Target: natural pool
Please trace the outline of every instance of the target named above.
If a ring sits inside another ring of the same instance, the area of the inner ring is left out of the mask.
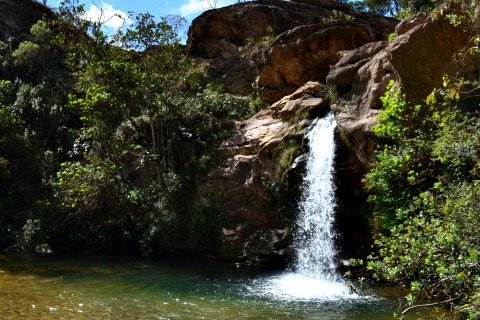
[[[0,319],[28,320],[33,319],[257,319],[312,319],[331,320],[346,319],[392,319],[399,300],[398,294],[390,288],[376,288],[349,298],[328,298],[305,294],[315,291],[314,283],[303,279],[281,277],[279,273],[263,273],[253,270],[211,263],[165,261],[161,262],[144,261],[107,257],[4,256],[0,256]],[[279,281],[290,281],[288,285],[297,285],[295,297],[276,292],[274,284]],[[434,309],[422,314],[413,313],[406,319],[435,318]]]

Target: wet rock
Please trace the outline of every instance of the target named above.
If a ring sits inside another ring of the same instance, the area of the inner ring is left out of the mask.
[[[230,138],[223,142],[220,151],[225,158],[223,162],[207,176],[200,186],[202,197],[210,199],[219,211],[224,213],[226,222],[222,230],[223,243],[220,256],[225,259],[256,261],[264,265],[270,260],[285,259],[288,255],[288,242],[286,239],[291,221],[281,213],[280,206],[287,200],[295,205],[300,190],[302,163],[300,155],[305,153],[303,142],[306,127],[312,123],[309,118],[328,112],[328,100],[325,96],[325,85],[318,82],[308,82],[291,95],[284,98],[269,108],[258,113],[249,119],[236,123],[236,133]],[[276,198],[272,188],[280,183],[284,184],[288,190],[283,199]],[[278,230],[284,230],[280,235]]]

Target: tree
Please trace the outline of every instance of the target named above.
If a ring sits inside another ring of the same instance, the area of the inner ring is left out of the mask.
[[[433,0],[415,0],[411,1],[407,0],[363,0],[360,4],[366,7],[370,11],[383,15],[387,15],[393,17],[397,16],[402,13],[411,14],[422,12],[427,12],[434,8],[438,3]],[[358,6],[359,4],[354,4]]]
[[[444,87],[433,91],[422,104],[409,104],[396,86],[390,85],[382,101],[386,108],[380,112],[374,132],[381,142],[376,154],[378,159],[364,180],[374,212],[375,242],[378,251],[371,256],[368,268],[380,279],[395,282],[411,289],[406,301],[411,305],[423,297],[440,302],[446,300],[464,306],[457,308],[460,313],[467,309],[471,319],[478,319],[478,310],[468,302],[478,301],[480,268],[477,262],[480,252],[478,208],[480,204],[478,200],[480,173],[480,137],[479,133],[480,119],[477,114],[462,113],[457,107],[462,83],[455,83],[445,78]]]

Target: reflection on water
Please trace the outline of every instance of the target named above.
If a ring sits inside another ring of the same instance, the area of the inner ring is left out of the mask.
[[[37,257],[22,256],[18,257],[0,256],[0,319],[7,319],[166,319],[340,319],[391,319],[398,302],[397,296],[378,289],[360,296],[353,295],[350,299],[321,299],[325,292],[336,288],[327,285],[284,275],[259,274],[253,271],[210,264],[164,262],[126,261],[122,259]],[[410,319],[417,319],[414,313]]]

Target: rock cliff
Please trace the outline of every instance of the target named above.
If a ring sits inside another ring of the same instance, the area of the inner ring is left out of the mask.
[[[413,101],[421,100],[435,87],[440,86],[444,74],[452,75],[460,70],[453,57],[456,52],[464,48],[468,41],[466,33],[443,18],[424,15],[415,16],[398,24],[394,20],[352,12],[345,6],[331,2],[299,0],[290,2],[278,1],[257,1],[207,12],[195,21],[190,29],[189,54],[203,60],[209,67],[213,79],[222,82],[226,91],[247,95],[255,78],[265,100],[275,103],[250,119],[236,123],[236,134],[222,144],[221,152],[226,160],[203,182],[202,193],[218,196],[214,201],[227,218],[224,233],[223,257],[267,261],[282,259],[288,251],[289,235],[295,205],[288,206],[287,214],[283,202],[287,197],[291,203],[297,200],[301,180],[302,156],[306,151],[304,144],[304,134],[313,118],[322,116],[329,111],[334,112],[338,125],[338,149],[336,157],[338,206],[337,227],[341,231],[344,245],[341,251],[346,255],[355,255],[368,249],[369,241],[368,223],[360,211],[368,209],[360,180],[374,159],[375,140],[370,131],[382,106],[379,99],[383,94],[389,81],[394,80],[401,85],[408,98]],[[265,38],[268,27],[273,27],[278,35],[262,46],[247,46],[249,41]],[[387,41],[385,35],[395,30],[394,40]]]
[[[460,67],[453,57],[455,53],[465,48],[468,43],[468,36],[462,29],[441,18],[430,17],[420,14],[400,23],[396,29],[396,38],[389,42],[384,41],[370,43],[351,51],[339,52],[340,60],[332,68],[326,79],[328,84],[336,86],[341,96],[332,107],[337,119],[342,134],[358,161],[364,168],[368,168],[373,158],[373,152],[375,144],[371,134],[371,129],[375,122],[375,116],[382,107],[380,99],[384,92],[389,81],[394,80],[401,86],[408,99],[415,102],[423,99],[436,87],[441,87],[443,75],[456,75],[460,72],[469,72],[464,67]]]
[[[371,133],[375,118],[382,106],[380,99],[389,81],[396,80],[411,101],[421,100],[435,87],[441,86],[443,74],[455,75],[459,72],[467,73],[475,71],[475,65],[458,65],[453,56],[467,45],[470,36],[441,16],[418,15],[399,23],[393,19],[352,11],[349,6],[330,0],[260,0],[246,2],[206,12],[193,21],[186,50],[189,56],[203,63],[212,80],[222,84],[226,92],[248,96],[255,87],[271,105],[249,119],[236,122],[233,135],[221,144],[218,154],[221,163],[199,182],[198,198],[209,200],[226,218],[221,230],[223,242],[219,255],[225,259],[266,263],[284,261],[290,252],[292,222],[296,214],[296,203],[301,192],[301,178],[306,151],[305,134],[314,119],[333,111],[338,124],[336,164],[336,179],[339,202],[337,209],[337,228],[341,231],[344,255],[354,255],[368,245],[368,223],[361,211],[366,208],[361,179],[374,159],[375,140]],[[0,0],[0,40],[15,38],[24,33],[39,19],[54,13],[33,0]],[[396,36],[387,41],[387,35],[393,32]]]
[[[285,97],[267,109],[244,121],[236,122],[236,133],[221,145],[220,151],[225,159],[220,166],[211,172],[200,188],[202,195],[214,201],[218,209],[226,214],[227,220],[223,230],[224,241],[222,257],[237,260],[243,259],[262,263],[281,260],[288,251],[287,247],[290,221],[298,194],[301,169],[302,155],[305,151],[303,143],[304,129],[310,125],[313,118],[324,115],[328,110],[325,85],[318,82],[308,82],[291,95]]]
[[[321,80],[327,73],[330,65],[337,61],[336,51],[352,49],[371,41],[384,39],[388,33],[393,32],[396,20],[351,11],[349,6],[332,1],[291,1],[263,0],[237,4],[216,10],[207,11],[193,21],[189,31],[187,50],[189,55],[202,61],[212,79],[222,84],[227,92],[246,95],[252,91],[252,85],[259,77],[259,84],[262,88],[264,98],[273,103],[283,96],[291,93],[304,83],[311,80]]]

